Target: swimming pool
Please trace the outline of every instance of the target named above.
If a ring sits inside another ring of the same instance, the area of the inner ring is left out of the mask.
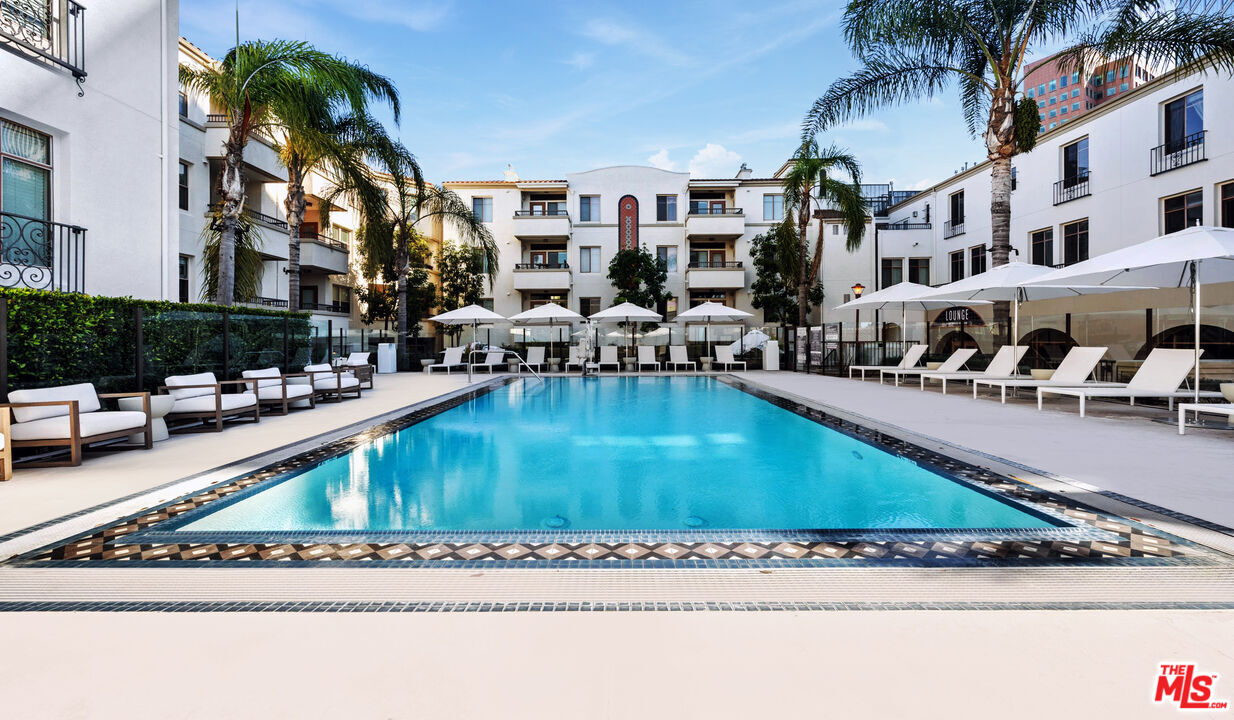
[[[293,474],[181,525],[179,531],[673,531],[741,529],[809,529],[1052,528],[1058,523],[870,444],[783,409],[713,378],[557,378],[542,383],[517,381]]]

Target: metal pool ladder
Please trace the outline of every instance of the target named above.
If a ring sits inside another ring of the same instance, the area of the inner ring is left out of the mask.
[[[514,354],[518,360],[518,364],[522,367],[524,367],[534,376],[541,382],[543,382],[542,377],[536,371],[532,370],[531,366],[527,364],[523,358],[516,352]]]

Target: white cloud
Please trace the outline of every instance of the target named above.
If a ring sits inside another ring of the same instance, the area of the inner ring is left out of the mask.
[[[595,58],[594,53],[580,52],[575,52],[571,57],[561,62],[580,71],[588,69],[594,64]]]
[[[911,190],[922,191],[929,189],[937,182],[934,179],[926,178],[918,181],[907,189]]]
[[[654,167],[664,170],[674,171],[677,167],[676,163],[669,159],[669,152],[665,147],[646,159]]]
[[[335,11],[359,20],[399,25],[418,32],[434,31],[451,12],[451,3],[434,0],[423,2],[405,2],[392,3],[387,0],[330,0],[329,4]]]
[[[729,150],[721,145],[713,143],[708,143],[697,152],[689,162],[689,173],[695,177],[709,178],[735,176],[741,161],[741,156],[737,153]]]
[[[884,131],[888,129],[885,123],[879,120],[870,118],[851,121],[836,127],[835,130],[874,131]]]
[[[591,19],[582,26],[581,35],[604,45],[624,47],[638,53],[675,66],[690,66],[695,64],[692,58],[674,48],[669,41],[635,27],[628,26],[614,20]]]

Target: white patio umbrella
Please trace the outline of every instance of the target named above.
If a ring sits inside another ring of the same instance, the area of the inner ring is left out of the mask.
[[[743,320],[749,317],[753,317],[751,313],[732,308],[722,304],[713,302],[705,302],[676,315],[676,321],[705,321],[705,343],[708,347],[708,357],[712,356],[712,350],[710,346],[709,333],[710,325],[713,320],[728,321]]]
[[[1194,327],[1194,343],[1195,401],[1199,401],[1201,301],[1202,284],[1234,281],[1234,229],[1205,226],[1196,226],[1100,255],[1041,276],[1030,284],[1074,287],[1087,286],[1108,286],[1129,290],[1139,287],[1172,288],[1191,287]]]
[[[620,304],[598,312],[588,318],[594,321],[621,322],[641,321],[658,322],[663,318],[660,314],[629,302],[624,302]],[[631,350],[633,345],[633,331],[632,329],[631,342]],[[631,356],[628,351],[627,357]]]
[[[908,308],[921,310],[953,306],[954,300],[926,299],[935,290],[929,286],[910,282],[901,282],[891,286],[839,305],[835,310],[883,310],[900,309],[902,314],[901,339],[907,343],[906,317]],[[991,302],[978,300],[970,304],[992,304]]]
[[[520,313],[510,317],[511,321],[529,324],[548,324],[550,328],[550,358],[553,354],[553,331],[556,324],[560,322],[571,323],[577,321],[586,321],[585,317],[578,313],[555,303],[550,302]]]
[[[476,338],[478,326],[481,322],[488,323],[502,321],[507,321],[505,317],[474,304],[439,314],[429,319],[443,324],[456,325],[473,324],[473,343]],[[471,382],[471,357],[468,356],[468,378]]]
[[[737,341],[730,344],[730,348],[736,355],[748,349],[756,349],[763,346],[771,337],[757,328],[746,333]]]
[[[1127,290],[1132,288],[1099,286],[1028,285],[1055,271],[1049,267],[1019,262],[1011,262],[934,289],[922,295],[926,300],[965,301],[979,300],[998,301],[1010,301],[1014,303],[1012,338],[1013,345],[1019,342],[1018,319],[1020,302],[1050,299],[1088,294]]]

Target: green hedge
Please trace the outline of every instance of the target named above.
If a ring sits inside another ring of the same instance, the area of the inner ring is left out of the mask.
[[[252,308],[227,308],[221,306],[0,288],[0,296],[6,300],[8,369],[7,390],[93,381],[101,392],[132,390],[138,385],[137,358],[137,308],[141,310],[142,352],[142,389],[153,390],[169,375],[211,371],[222,377],[238,377],[243,369],[273,366],[288,368],[301,366],[308,361],[311,333],[308,314]],[[224,316],[229,323],[229,348],[225,355],[223,345]],[[288,354],[284,357],[284,328],[286,328]]]

